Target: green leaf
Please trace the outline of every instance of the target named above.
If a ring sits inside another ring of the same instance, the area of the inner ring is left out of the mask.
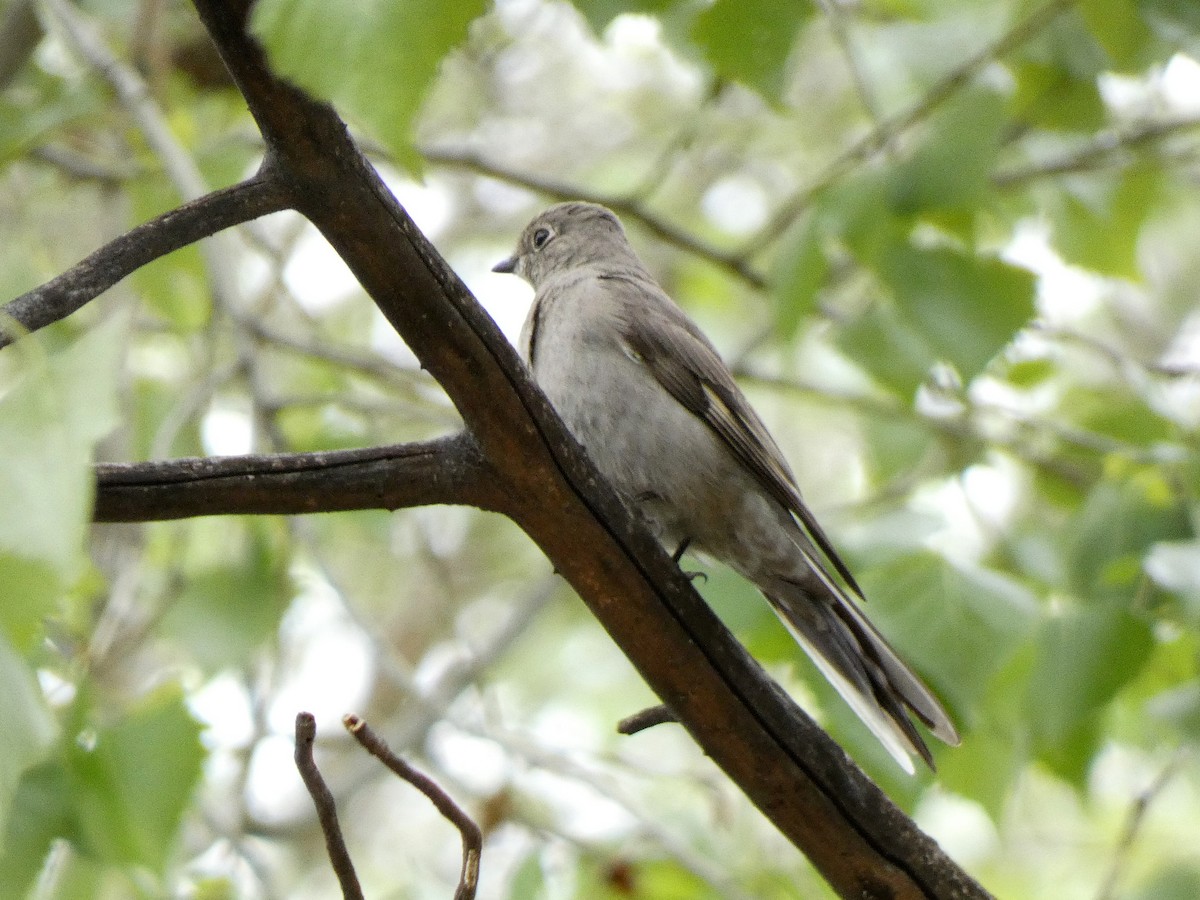
[[[212,296],[207,273],[199,248],[193,244],[160,257],[135,271],[131,282],[147,307],[162,317],[175,329],[181,332],[194,332],[200,329],[209,321],[212,307]]]
[[[142,865],[156,872],[161,871],[175,842],[180,823],[200,776],[204,753],[199,738],[201,727],[190,715],[178,688],[165,688],[145,698],[122,721],[98,729],[91,749],[74,742],[69,748],[67,756],[81,846],[90,853],[116,863]]]
[[[487,0],[462,0],[449,4],[432,0],[407,0],[403,2],[327,3],[322,0],[261,0],[253,9],[251,27],[267,48],[276,70],[316,96],[333,100],[352,118],[364,124],[411,169],[419,168],[419,158],[412,146],[414,121],[446,55],[466,39],[469,24],[488,9]]]
[[[118,422],[115,373],[126,323],[124,316],[113,316],[72,345],[44,356],[40,336],[25,337],[11,350],[23,365],[18,381],[0,402],[0,571],[9,576],[0,608],[0,626],[19,647],[25,647],[36,636],[41,618],[47,612],[61,588],[82,563],[84,539],[89,523],[94,486],[91,465],[92,445]]]
[[[769,100],[778,101],[785,84],[786,64],[795,42],[799,28],[813,13],[812,5],[806,0],[718,0],[697,17],[692,30],[692,37],[703,52],[706,59],[719,76],[740,82],[758,91]]]
[[[935,360],[927,341],[902,318],[892,304],[880,302],[872,305],[866,313],[842,325],[837,332],[838,345],[851,360],[860,366],[881,384],[902,397],[909,398],[925,379]]]
[[[66,125],[99,111],[103,103],[93,81],[76,79],[69,80],[49,75],[39,66],[24,66],[16,81],[20,87],[0,94],[0,163],[6,164],[23,155],[39,144],[49,143],[55,134]]]
[[[1023,49],[1019,58],[1068,71],[1074,80],[1093,80],[1110,68],[1112,62],[1104,49],[1096,40],[1077,10],[1069,9],[1045,25],[1039,32]]]
[[[1044,358],[1022,360],[1006,365],[1003,371],[1004,378],[1015,387],[1028,389],[1043,383],[1059,371],[1059,366],[1052,360]]]
[[[773,293],[776,299],[776,327],[783,338],[793,338],[801,321],[816,308],[818,293],[823,284],[828,271],[828,263],[822,244],[823,237],[815,217],[806,217],[803,222],[794,228],[781,252],[773,274]]]
[[[0,883],[4,888],[6,896],[23,897],[42,869],[43,863],[54,841],[61,837],[74,836],[71,787],[60,759],[38,765],[24,773],[13,799],[11,812],[7,817],[3,851],[0,855]]]
[[[1129,612],[1129,597],[1099,603],[1079,604],[1063,610],[1046,624],[1040,639],[1038,656],[1030,686],[1028,705],[1031,728],[1036,750],[1058,773],[1078,783],[1097,748],[1099,739],[1097,714],[1116,693],[1137,675],[1153,650],[1154,642],[1149,624]]]
[[[52,744],[56,733],[56,724],[46,704],[33,672],[1,632],[0,635],[0,683],[4,686],[0,694],[0,720],[3,724],[0,734],[0,822],[8,821],[11,802],[21,779],[26,771],[43,760]],[[0,853],[5,848],[0,844]]]
[[[697,875],[682,866],[679,862],[669,859],[641,861],[633,868],[637,895],[663,900],[719,900],[719,896],[712,887]]]
[[[937,555],[924,550],[864,571],[859,579],[869,600],[867,613],[908,662],[924,674],[950,708],[968,716],[979,705],[993,677],[1004,667],[1031,634],[1039,613],[1034,597],[1019,584],[991,570],[954,565]]]
[[[899,241],[907,240],[912,223],[892,214],[891,174],[873,168],[862,172],[822,194],[818,201],[818,210],[821,223],[828,234],[840,237],[859,259],[868,259],[879,253],[882,248]]]
[[[766,663],[785,663],[796,659],[800,652],[795,641],[780,622],[756,587],[746,579],[724,565],[711,565],[697,568],[690,557],[685,557],[685,571],[703,571],[707,578],[697,581],[697,588],[720,618],[757,660]]]
[[[1153,33],[1141,16],[1138,3],[1133,0],[1080,0],[1077,9],[1091,32],[1110,57],[1113,68],[1119,71],[1140,74],[1143,70],[1161,59],[1161,50]]]
[[[939,756],[938,781],[943,787],[981,803],[996,822],[1002,814],[1011,791],[1028,763],[1029,726],[1025,703],[1034,655],[1033,645],[1025,641],[1011,660],[993,677],[973,723],[961,746]]]
[[[890,206],[897,215],[910,216],[921,211],[935,209],[970,209],[989,187],[989,178],[1006,122],[1004,99],[995,92],[981,89],[966,91],[945,106],[931,121],[920,144],[908,159],[899,164],[888,176]]]
[[[534,897],[544,896],[545,890],[545,880],[539,853],[533,852],[526,855],[524,859],[517,868],[509,884],[508,895],[511,900],[523,900]]]
[[[182,591],[163,617],[163,628],[191,651],[194,658],[210,672],[245,662],[262,641],[274,634],[291,596],[286,556],[273,546],[270,533],[272,523],[251,521],[244,526],[249,533],[243,537],[241,528],[230,529],[228,560],[206,568],[188,578]]]
[[[697,876],[673,861],[661,860],[631,860],[617,857],[585,860],[578,874],[575,896],[581,900],[620,900],[627,897],[644,897],[656,900],[719,900],[713,888]]]
[[[1148,466],[1109,477],[1097,484],[1063,532],[1062,553],[1067,572],[1067,589],[1077,597],[1130,605],[1140,588],[1143,577],[1141,560],[1156,542],[1190,539],[1192,532],[1186,508],[1161,470]],[[1109,467],[1119,466],[1119,461],[1112,460]]]
[[[1107,179],[1097,184],[1098,190],[1086,197],[1063,192],[1060,204],[1051,210],[1055,246],[1066,261],[1103,274],[1135,280],[1141,277],[1137,248],[1142,227],[1165,189],[1163,174],[1155,167],[1146,165],[1129,168],[1114,185]]]
[[[1200,44],[1200,6],[1191,0],[1138,0],[1138,6],[1146,21],[1164,41],[1177,45],[1194,56]]]
[[[1102,126],[1107,119],[1107,112],[1095,78],[1079,78],[1065,68],[1054,65],[1031,62],[1015,65],[1016,89],[1011,99],[1012,113],[1015,118],[1046,129],[1073,131],[1093,130]]]
[[[937,357],[953,364],[965,381],[977,376],[1034,313],[1034,276],[1029,272],[992,257],[982,257],[949,248],[919,249],[906,244],[895,244],[885,249],[875,261],[876,271],[891,290],[903,317]]]
[[[1078,386],[1066,391],[1058,405],[1065,420],[1084,429],[1139,447],[1177,438],[1177,429],[1174,424],[1160,415],[1141,398],[1111,385],[1104,385],[1102,389]]]
[[[933,443],[929,426],[919,421],[870,416],[863,419],[860,426],[864,431],[872,473],[879,482],[886,482],[893,478],[905,478],[929,456]]]
[[[1188,866],[1182,863],[1168,863],[1165,867],[1151,874],[1138,890],[1127,895],[1133,900],[1193,900],[1200,895],[1200,867]]]
[[[50,563],[0,550],[0,582],[3,586],[3,596],[0,600],[0,633],[23,649],[29,649],[42,634],[42,620],[54,607],[64,588],[66,577],[60,568]]]

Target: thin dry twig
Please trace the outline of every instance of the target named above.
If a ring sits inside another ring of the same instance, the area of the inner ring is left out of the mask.
[[[443,816],[459,829],[463,847],[463,860],[459,883],[453,900],[473,900],[478,884],[482,839],[481,829],[467,813],[432,779],[415,769],[391,751],[384,740],[373,731],[366,722],[356,715],[350,714],[343,718],[344,726],[360,744],[399,777],[413,785],[429,799]]]
[[[334,798],[318,769],[313,758],[313,746],[316,730],[315,719],[311,713],[302,712],[297,714],[295,722],[295,764],[314,803],[332,866],[341,887],[344,900],[363,900],[363,894],[338,823]]]
[[[171,252],[230,227],[288,207],[289,201],[281,184],[270,177],[260,174],[238,184],[208,194],[169,211],[119,236],[52,280],[6,303],[0,310],[27,331],[34,331],[68,316],[141,267]],[[0,349],[20,336],[0,326]]]
[[[1073,5],[1077,0],[1049,0],[1045,4],[1014,24],[1008,31],[957,66],[932,87],[911,107],[882,121],[827,164],[822,172],[781,205],[772,218],[745,244],[741,253],[733,256],[734,261],[744,262],[752,258],[783,235],[791,224],[807,210],[814,198],[900,134],[926,119],[934,110],[968,84],[988,65],[1006,55],[1036,36],[1043,28]]]
[[[1100,132],[1081,145],[1063,154],[1022,166],[1000,171],[992,175],[992,183],[998,190],[1019,187],[1038,179],[1094,170],[1114,162],[1131,163],[1135,158],[1132,153],[1148,145],[1200,127],[1200,117],[1192,115],[1138,123],[1132,126]]]
[[[1151,805],[1178,771],[1185,754],[1181,749],[1175,753],[1152,783],[1137,795],[1130,809],[1119,841],[1112,854],[1110,867],[1095,900],[1110,900],[1117,896],[1116,889],[1127,862],[1131,850]]]

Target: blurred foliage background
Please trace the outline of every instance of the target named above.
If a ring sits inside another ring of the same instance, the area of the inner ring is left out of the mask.
[[[535,212],[555,199],[589,198],[613,205],[657,276],[718,343],[785,450],[810,501],[860,574],[873,618],[946,700],[965,737],[960,749],[937,748],[939,772],[906,780],[806,663],[754,591],[731,574],[688,559],[711,576],[698,586],[761,661],[950,853],[1000,897],[1170,900],[1200,896],[1200,670],[1200,543],[1196,535],[1200,409],[1200,7],[1185,0],[520,0],[331,4],[313,0],[259,0],[253,23],[282,72],[339,107],[403,203],[511,336],[523,317],[529,290],[489,271]],[[0,893],[16,897],[329,897],[336,892],[308,800],[291,765],[291,720],[301,708],[317,713],[319,761],[333,785],[368,897],[449,898],[458,875],[458,836],[415,791],[389,777],[340,732],[340,715],[355,710],[465,803],[487,829],[481,898],[809,898],[829,895],[817,876],[674,726],[618,738],[613,723],[654,699],[530,542],[503,518],[461,509],[90,526],[91,461],[351,447],[424,438],[457,427],[452,408],[310,226],[283,213],[153,263],[68,320],[0,353]],[[261,142],[189,5],[178,0],[7,0],[0,20],[0,297],[16,297],[146,218],[255,170]]]

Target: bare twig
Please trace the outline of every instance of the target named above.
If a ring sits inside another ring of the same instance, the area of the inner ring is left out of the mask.
[[[461,169],[523,187],[555,200],[585,200],[605,205],[625,218],[638,221],[647,231],[669,244],[703,258],[757,289],[766,288],[766,278],[749,264],[743,255],[730,253],[700,239],[662,218],[648,209],[642,201],[627,196],[590,192],[578,185],[549,179],[542,176],[523,172],[486,160],[474,153],[427,147],[421,154],[430,162],[449,167]]]
[[[1095,900],[1111,900],[1117,896],[1116,890],[1131,850],[1151,805],[1175,775],[1184,757],[1184,751],[1177,751],[1150,785],[1137,795],[1130,809],[1119,841],[1112,854],[1111,861],[1107,874]]]
[[[463,848],[463,859],[459,884],[454,896],[455,900],[473,900],[477,889],[482,845],[482,832],[472,818],[433,780],[410,765],[390,750],[385,741],[372,730],[363,719],[351,714],[344,717],[343,721],[346,728],[359,743],[393,772],[425,794],[443,816],[459,829]]]
[[[996,172],[992,178],[993,185],[1001,189],[1017,187],[1038,179],[1091,170],[1116,160],[1129,161],[1123,154],[1168,137],[1200,127],[1200,118],[1191,116],[1140,123],[1132,127],[1101,132],[1085,143],[1064,154],[1045,160]]]
[[[887,141],[888,135],[881,127],[883,119],[875,94],[867,82],[858,51],[852,36],[843,3],[838,0],[819,0],[819,4],[825,16],[834,40],[843,56],[859,99],[881,139]]]
[[[82,181],[91,181],[107,186],[116,186],[134,177],[139,171],[127,161],[113,161],[96,159],[64,144],[46,144],[31,150],[31,156],[47,164],[55,167],[70,178]]]
[[[34,331],[68,316],[141,267],[171,252],[224,229],[288,207],[288,198],[282,186],[268,175],[260,174],[236,185],[213,192],[165,213],[123,234],[50,281],[3,305],[2,311],[27,331]],[[12,343],[19,335],[8,333],[0,326],[0,348]]]
[[[313,758],[313,745],[316,729],[314,716],[306,711],[297,714],[295,722],[295,764],[314,803],[332,866],[341,887],[344,900],[363,900],[363,895],[338,823],[334,798],[318,769]]]
[[[169,178],[185,200],[193,200],[207,193],[208,188],[195,163],[171,131],[167,118],[154,100],[145,82],[133,68],[121,62],[104,43],[94,26],[79,9],[63,0],[43,0],[62,30],[70,46],[113,87],[121,104],[125,107],[155,153],[163,163]]]
[[[666,706],[661,704],[644,709],[619,721],[617,727],[617,731],[622,734],[631,735],[660,724],[679,721],[674,713]]]
[[[968,84],[984,68],[1036,36],[1039,31],[1074,4],[1075,0],[1048,0],[994,41],[956,67],[938,82],[917,102],[905,111],[885,119],[836,157],[812,180],[788,200],[783,203],[772,218],[745,245],[741,252],[732,256],[734,261],[743,263],[780,238],[791,224],[807,209],[815,197],[843,177],[863,160],[868,158],[895,137],[925,119],[934,110]]]

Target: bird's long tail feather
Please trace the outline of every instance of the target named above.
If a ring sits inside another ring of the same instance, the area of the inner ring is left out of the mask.
[[[843,592],[831,591],[832,596],[815,597],[797,584],[794,589],[766,594],[781,620],[824,675],[901,766],[910,774],[914,773],[913,756],[919,756],[933,769],[933,758],[922,737],[908,716],[909,709],[940,739],[953,746],[959,743],[958,733],[940,703]]]

